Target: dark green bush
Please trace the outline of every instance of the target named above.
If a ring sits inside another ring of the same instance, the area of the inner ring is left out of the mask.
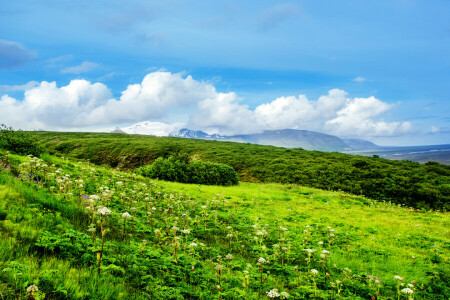
[[[0,148],[2,148],[17,154],[28,155],[32,155],[37,156],[44,152],[45,148],[37,143],[35,138],[30,135],[26,132],[20,130],[16,131],[9,127],[4,124],[0,124]]]
[[[168,158],[163,158],[161,157],[155,160],[153,164],[139,168],[135,171],[144,176],[157,179],[187,183],[214,185],[221,185],[228,186],[238,184],[239,180],[236,171],[231,167],[227,165],[219,163],[214,163],[199,161],[194,161],[190,162],[185,159],[181,160],[176,157],[171,156]]]

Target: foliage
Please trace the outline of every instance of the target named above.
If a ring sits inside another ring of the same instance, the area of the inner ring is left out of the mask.
[[[11,128],[3,124],[0,124],[0,149],[2,148],[11,152],[24,155],[33,155],[37,156],[44,152],[45,148],[40,145],[36,142],[36,138],[32,136],[28,133],[20,130],[16,131]]]
[[[238,184],[239,180],[238,176],[235,170],[229,166],[219,163],[214,163],[198,161],[189,162],[185,160],[181,160],[176,157],[171,156],[168,158],[158,158],[151,165],[142,167],[136,170],[137,173],[150,178],[186,183],[229,186]]]
[[[227,164],[237,171],[241,181],[252,182],[272,182],[298,184],[323,189],[348,192],[353,194],[364,195],[376,200],[385,201],[421,209],[450,209],[450,166],[433,163],[421,164],[409,161],[394,161],[376,157],[367,157],[337,153],[301,150],[249,144],[186,139],[117,134],[35,132],[34,134],[52,153],[74,157],[80,159],[88,159],[92,162],[99,165],[105,164],[122,169],[132,169],[153,163],[159,157],[168,157],[182,152],[192,158],[198,160]]]
[[[407,299],[409,295],[404,290],[413,292],[414,299],[447,299],[450,292],[449,248],[446,234],[450,220],[448,213],[434,212],[419,213],[415,210],[340,192],[331,192],[295,185],[243,183],[232,187],[195,185],[150,180],[132,173],[124,173],[82,162],[77,162],[45,155],[40,159],[14,155],[0,156],[0,291],[2,299],[35,299],[197,299],[318,299]]]

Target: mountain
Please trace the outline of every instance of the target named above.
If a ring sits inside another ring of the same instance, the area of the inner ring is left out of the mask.
[[[125,133],[132,134],[150,135],[157,136],[170,136],[170,135],[178,132],[182,126],[180,123],[176,123],[170,124],[164,122],[160,122],[144,121],[122,129]]]
[[[306,150],[337,151],[341,151],[350,150],[348,146],[338,137],[316,132],[304,130],[285,129],[279,130],[267,130],[261,133],[242,135],[225,136],[216,134],[210,135],[202,131],[191,130],[184,128],[177,133],[169,135],[175,137],[214,140],[227,141],[265,145],[269,145],[288,148],[302,148]]]
[[[125,132],[118,127],[117,127],[110,133],[115,133],[126,134],[126,132]]]
[[[144,121],[122,129],[116,128],[115,132],[159,136],[165,136],[195,139],[227,141],[265,145],[269,145],[288,148],[302,148],[306,150],[333,151],[344,152],[342,151],[357,150],[376,149],[378,146],[368,141],[356,139],[349,139],[343,140],[336,136],[326,134],[312,131],[291,129],[271,130],[267,130],[261,133],[238,135],[229,135],[209,134],[200,130],[191,130],[187,128],[183,128],[181,123],[170,124],[163,122],[158,122]]]
[[[358,139],[343,139],[344,142],[353,150],[362,150],[377,149],[381,147],[369,141]]]

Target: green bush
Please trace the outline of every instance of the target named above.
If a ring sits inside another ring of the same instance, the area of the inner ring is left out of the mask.
[[[37,156],[44,152],[44,147],[38,144],[35,138],[25,132],[20,130],[16,131],[9,127],[4,124],[0,124],[0,148],[2,148],[17,154],[28,155],[32,155]]]
[[[205,184],[210,185],[221,185],[228,186],[238,184],[239,180],[236,171],[231,167],[227,165],[219,163],[214,163],[199,161],[194,161],[190,162],[184,159],[180,159],[177,157],[170,156],[169,158],[163,158],[161,157],[155,160],[153,164],[139,168],[136,172],[146,177],[170,181],[185,183]]]

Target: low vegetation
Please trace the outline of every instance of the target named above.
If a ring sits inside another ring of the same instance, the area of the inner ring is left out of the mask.
[[[0,124],[0,149],[5,149],[13,153],[27,155],[38,155],[44,152],[46,150],[36,142],[36,138],[32,136],[28,133],[20,130],[17,131],[10,127],[8,127],[4,124]]]
[[[281,148],[269,146],[176,138],[163,138],[120,134],[33,132],[33,135],[53,154],[81,159],[88,159],[97,165],[107,165],[121,169],[135,169],[152,163],[159,157],[165,158],[183,153],[196,160],[226,164],[234,168],[238,173],[241,181],[250,182],[274,182],[288,184],[296,184],[329,190],[340,191],[361,195],[381,201],[385,201],[425,210],[434,209],[450,209],[450,166],[431,162],[424,164],[408,161],[393,161],[376,157],[366,157],[346,154]]]
[[[447,213],[437,212],[421,213],[413,209],[339,192],[331,192],[295,185],[243,183],[229,187],[194,185],[151,180],[137,175],[95,166],[87,162],[73,161],[44,154],[39,158],[14,155],[0,150],[0,292],[3,299],[288,299],[448,299],[450,282],[448,231],[449,218]]]
[[[136,170],[136,173],[151,178],[184,183],[188,183],[212,185],[219,185],[228,186],[238,184],[239,180],[236,171],[231,167],[224,164],[198,161],[189,161],[189,157],[175,157],[171,156],[166,159],[161,157],[157,159],[150,165],[145,166]]]

